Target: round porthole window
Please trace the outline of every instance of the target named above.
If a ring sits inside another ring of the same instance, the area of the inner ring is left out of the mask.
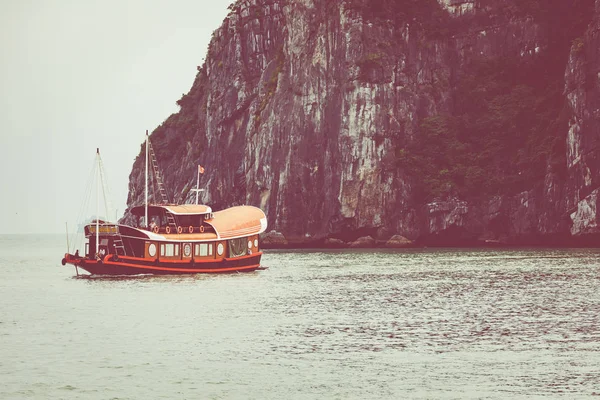
[[[217,247],[217,252],[219,256],[223,255],[224,249],[224,247],[222,243],[219,243]]]
[[[255,239],[254,242],[254,247],[258,247],[258,239]]]
[[[186,257],[190,257],[191,255],[191,245],[188,243],[187,242],[184,246],[184,256]]]
[[[148,249],[148,253],[150,257],[152,257],[156,256],[156,245],[153,243],[149,245]]]
[[[249,240],[248,243],[248,249],[251,249],[252,247],[252,241]]]

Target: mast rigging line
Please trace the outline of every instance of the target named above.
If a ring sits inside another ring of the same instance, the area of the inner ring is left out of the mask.
[[[98,185],[94,185],[94,183],[101,183],[102,196],[104,200],[105,216],[105,222],[112,220],[112,203],[110,197],[110,193],[100,154],[98,153],[93,160],[85,187],[83,198],[76,219],[74,226],[75,231],[70,233],[71,242],[70,240],[71,251],[73,253],[77,246],[83,242],[84,236],[84,231],[79,231],[79,226],[88,224],[91,222],[83,219],[90,215],[96,215],[95,219],[99,218],[96,211],[91,211],[91,203],[92,193],[95,189],[97,197],[100,197],[99,189]],[[100,182],[97,181],[99,178]]]
[[[88,178],[86,183],[82,201],[80,205],[79,211],[76,217],[75,223],[72,229],[76,229],[71,235],[72,240],[70,244],[71,246],[71,252],[75,252],[74,251],[78,243],[83,243],[83,238],[84,232],[80,232],[79,228],[82,222],[83,222],[84,214],[89,207],[93,185],[97,166],[96,160],[95,156],[88,176]]]
[[[108,185],[108,183],[104,169],[104,167],[101,155],[98,152],[98,163],[100,171],[100,179],[101,179],[103,195],[105,208],[105,217],[107,221],[110,221],[112,218],[113,205],[112,204],[110,192]]]

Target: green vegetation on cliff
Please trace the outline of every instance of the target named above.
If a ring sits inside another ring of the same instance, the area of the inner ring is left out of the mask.
[[[561,112],[563,104],[561,81],[548,81],[546,85],[535,85],[527,76],[539,70],[537,63],[527,65],[505,59],[475,61],[468,72],[461,77],[456,87],[455,113],[434,115],[423,119],[417,140],[398,152],[399,165],[410,170],[419,183],[420,195],[427,199],[450,195],[471,196],[528,190],[532,183],[543,180],[548,160],[558,173],[565,168],[563,135],[567,122]]]
[[[524,2],[507,2],[507,12],[531,16],[548,34],[547,48],[534,50],[532,54],[524,56],[473,59],[455,78],[452,112],[427,117],[420,123],[419,134],[415,141],[397,151],[398,166],[407,170],[417,183],[417,197],[425,201],[450,196],[469,197],[505,193],[513,193],[529,189],[537,182],[542,181],[549,166],[556,173],[563,174],[566,167],[564,132],[567,128],[567,115],[564,110],[564,70],[571,45],[586,28],[593,5],[593,0],[575,0],[577,7],[569,2],[558,3],[554,1],[531,0]],[[564,9],[568,3],[570,12]]]

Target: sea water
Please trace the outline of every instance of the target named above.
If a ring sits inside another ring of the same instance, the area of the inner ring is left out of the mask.
[[[536,398],[597,398],[600,394],[600,251],[596,249],[443,249],[310,251],[265,251],[262,263],[268,270],[242,274],[216,275],[77,278],[75,268],[59,264],[66,247],[62,236],[0,236],[0,399],[247,399]]]

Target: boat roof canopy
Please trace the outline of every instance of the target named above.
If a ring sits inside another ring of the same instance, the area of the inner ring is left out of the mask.
[[[236,206],[220,211],[214,212],[214,218],[206,222],[212,226],[217,233],[219,238],[223,239],[261,233],[265,231],[267,227],[266,217],[263,211],[257,207],[249,206]]]
[[[204,205],[188,204],[183,205],[148,205],[148,213],[155,213],[158,211],[163,210],[175,215],[200,215],[212,213],[211,207]],[[137,206],[131,209],[130,213],[136,216],[141,216],[145,215],[145,206],[144,205],[140,206]]]

